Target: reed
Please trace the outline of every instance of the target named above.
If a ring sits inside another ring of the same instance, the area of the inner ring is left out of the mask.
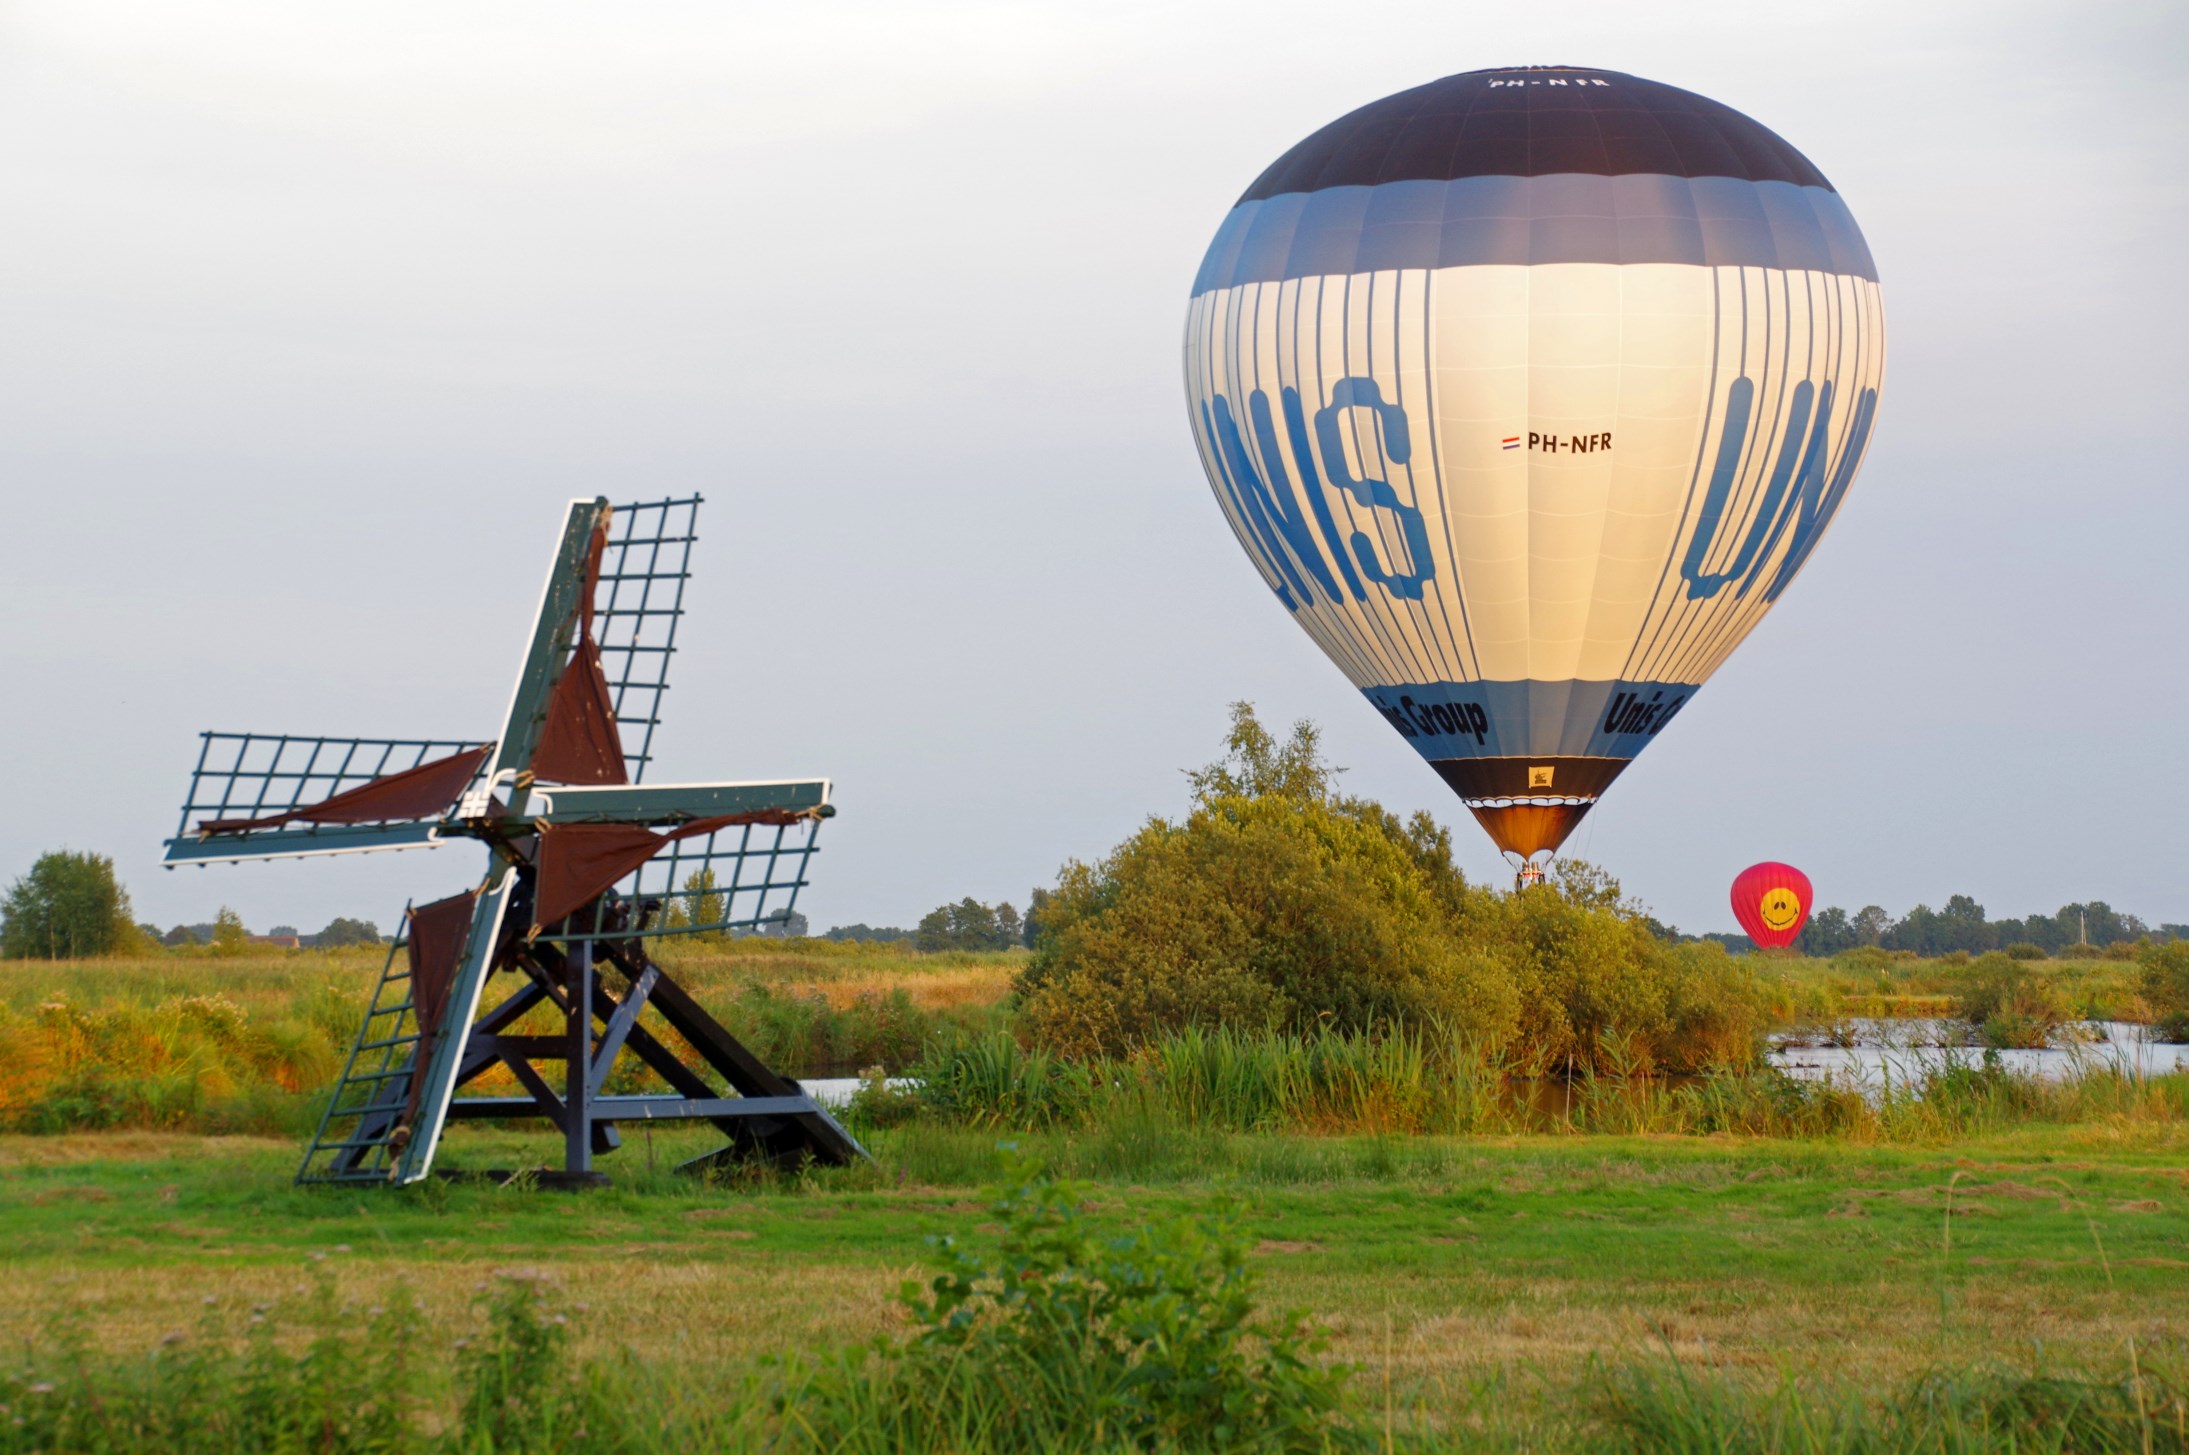
[[[1773,1068],[1745,1064],[1677,1078],[1648,1074],[1635,1054],[1608,1036],[1593,1061],[1609,1073],[1580,1068],[1570,1077],[1518,1078],[1498,1055],[1431,1029],[1400,1027],[1387,1031],[1255,1032],[1196,1027],[1154,1040],[1125,1056],[1072,1061],[1022,1046],[1007,1033],[937,1041],[908,1073],[917,1088],[890,1094],[899,1121],[909,1113],[945,1123],[1000,1130],[1135,1127],[1145,1141],[1161,1126],[1187,1131],[1388,1134],[1580,1133],[1826,1137],[1875,1142],[1935,1142],[2034,1123],[2177,1122],[2189,1120],[2189,1072],[2152,1075],[2122,1055],[2087,1055],[2059,1081],[2011,1074],[1994,1055],[1950,1049],[1872,1087],[1795,1079]]]

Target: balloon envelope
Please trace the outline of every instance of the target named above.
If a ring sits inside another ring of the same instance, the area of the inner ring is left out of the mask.
[[[1824,176],[1786,141],[1728,106],[1619,72],[1559,67],[1470,72],[1393,95],[1333,122],[1284,154],[1250,186],[1220,227],[1194,282],[1183,352],[1191,425],[1218,502],[1271,592],[1460,796],[1503,849],[1525,856],[1555,848],[1635,754],[1666,727],[1797,575],[1850,486],[1872,430],[1885,355],[1876,267],[1852,216]]]
[[[1813,889],[1806,875],[1794,867],[1779,862],[1765,862],[1751,866],[1735,878],[1730,898],[1737,921],[1752,941],[1762,948],[1779,948],[1789,945],[1798,937],[1813,904]]]

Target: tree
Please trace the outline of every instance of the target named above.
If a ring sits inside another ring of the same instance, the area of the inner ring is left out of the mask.
[[[1866,906],[1855,914],[1851,923],[1859,944],[1878,947],[1895,926],[1892,917],[1881,907],[1873,904]]]
[[[1022,942],[1026,948],[1033,949],[1042,930],[1042,917],[1046,912],[1051,900],[1051,890],[1037,887],[1030,891],[1029,906],[1023,921]]]
[[[999,928],[999,911],[968,896],[956,904],[941,906],[922,917],[914,936],[914,947],[922,952],[959,951],[985,951],[1007,948],[1017,941],[1019,931],[1015,928],[1008,936]],[[1013,922],[1016,927],[1017,917],[1013,910]]]
[[[1008,948],[1019,944],[1024,934],[1024,928],[1017,910],[1008,901],[997,905],[994,915],[995,929],[999,948]]]
[[[754,933],[765,937],[782,938],[805,938],[809,933],[810,927],[808,919],[803,913],[789,909],[781,909],[772,912],[762,918]]]
[[[833,941],[887,943],[912,939],[915,932],[895,927],[873,927],[862,922],[850,925],[834,927],[825,933],[823,938]]]
[[[374,922],[342,917],[336,917],[313,940],[318,948],[326,949],[357,945],[376,945],[382,943],[382,935]]]
[[[1830,906],[1816,912],[1804,926],[1796,942],[1798,950],[1807,955],[1828,957],[1854,948],[1862,942],[1854,923],[1843,908]]]
[[[1320,730],[1307,720],[1295,721],[1290,738],[1282,745],[1261,725],[1251,703],[1238,701],[1231,704],[1232,727],[1226,737],[1227,757],[1202,769],[1185,771],[1196,801],[1205,804],[1215,799],[1271,797],[1304,803],[1324,801],[1335,793],[1335,777],[1347,770],[1324,763],[1320,754]]]
[[[727,897],[719,890],[717,877],[711,868],[703,867],[690,874],[685,881],[686,911],[693,926],[703,928],[722,924],[728,917]]]
[[[248,948],[249,934],[239,914],[229,907],[223,906],[216,912],[210,944],[215,954],[226,956],[241,954]]]
[[[13,883],[0,905],[0,955],[10,958],[75,959],[111,953],[119,943],[135,935],[128,895],[117,880],[111,857],[60,850],[41,855],[27,874]]]

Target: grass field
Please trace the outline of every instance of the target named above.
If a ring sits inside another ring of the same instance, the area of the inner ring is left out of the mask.
[[[1871,1441],[1735,1443],[1637,1431],[1686,1399],[1735,1399],[1714,1417],[1727,1430],[1757,1423],[1774,1387],[1809,1391],[1790,1419],[1842,1429],[1847,1410],[1884,1408],[1933,1372],[2092,1370],[2145,1398],[2144,1374],[2189,1363],[2189,1099],[2176,1079],[2053,1095],[1977,1083],[1803,1138],[1717,1134],[1667,1101],[1589,1101],[1553,1135],[1515,1135],[1494,1116],[1474,1136],[1288,1128],[1225,1132],[1171,1081],[1162,1098],[1114,1096],[1055,1124],[1008,1131],[926,1113],[860,1123],[873,1165],[700,1184],[667,1169],[707,1146],[702,1133],[640,1130],[609,1160],[615,1187],[576,1197],[487,1183],[437,1181],[407,1193],[292,1188],[299,1132],[378,968],[377,954],[0,965],[0,1015],[25,1053],[0,1078],[0,1114],[59,1105],[135,1109],[107,1130],[0,1135],[0,1334],[32,1360],[77,1338],[94,1357],[129,1362],[267,1317],[294,1329],[323,1283],[353,1316],[413,1296],[431,1349],[479,1337],[481,1299],[512,1277],[538,1277],[583,1362],[667,1377],[698,1408],[744,1411],[764,1360],[902,1332],[899,1284],[924,1275],[930,1237],[993,1235],[984,1195],[1015,1146],[1088,1183],[1087,1215],[1114,1234],[1236,1206],[1250,1227],[1264,1306],[1303,1308],[1347,1364],[1376,1440],[1393,1448],[1901,1448]],[[1017,955],[924,957],[874,947],[750,944],[683,949],[676,969],[734,1028],[792,1062],[998,1028]],[[1956,966],[1787,961],[1767,965],[1793,1002],[1838,1013],[1889,973],[1899,996],[1950,998]],[[540,1166],[557,1153],[550,1133],[458,1127],[443,1146],[444,1167]],[[2048,965],[2096,998],[2126,992],[2120,964]],[[2122,1448],[2189,1448],[2189,1410],[2168,1427],[2157,1411]],[[1643,1390],[1654,1414],[1606,1432],[1616,1390]],[[1605,1135],[1604,1127],[1662,1127],[1684,1135]]]
[[[1108,1141],[1017,1139],[1094,1182],[1097,1221],[1116,1228],[1237,1198],[1254,1230],[1268,1302],[1306,1308],[1378,1392],[1388,1377],[1395,1420],[1408,1430],[1535,1425],[1558,1417],[1611,1364],[1670,1356],[1746,1379],[1844,1380],[1857,1350],[1864,1384],[1884,1390],[1937,1366],[2118,1364],[2130,1339],[2158,1358],[2189,1333],[2189,1132],[2175,1128],[2096,1126],[2032,1131],[1928,1150],[1743,1139],[1369,1139],[1207,1135]],[[10,1277],[0,1284],[0,1334],[36,1341],[58,1307],[78,1310],[98,1346],[135,1352],[197,1325],[209,1300],[230,1310],[297,1297],[324,1270],[350,1306],[383,1304],[400,1284],[418,1297],[436,1328],[466,1329],[479,1285],[502,1271],[538,1270],[566,1302],[582,1302],[581,1349],[669,1351],[724,1380],[759,1356],[866,1337],[896,1325],[890,1293],[919,1271],[926,1236],[979,1228],[981,1188],[1001,1167],[994,1138],[913,1127],[874,1135],[876,1167],[708,1188],[646,1167],[641,1143],[611,1190],[578,1198],[489,1185],[437,1183],[415,1196],[292,1190],[289,1142],[134,1133],[0,1139],[0,1223],[8,1229]],[[447,1149],[458,1163],[539,1161],[547,1145],[460,1132]],[[684,1142],[661,1136],[655,1159],[664,1168]]]

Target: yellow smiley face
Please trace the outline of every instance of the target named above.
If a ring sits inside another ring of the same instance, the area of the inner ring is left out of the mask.
[[[1788,929],[1798,921],[1802,913],[1802,906],[1798,897],[1791,889],[1779,887],[1767,890],[1760,901],[1759,914],[1764,925],[1775,932]]]

